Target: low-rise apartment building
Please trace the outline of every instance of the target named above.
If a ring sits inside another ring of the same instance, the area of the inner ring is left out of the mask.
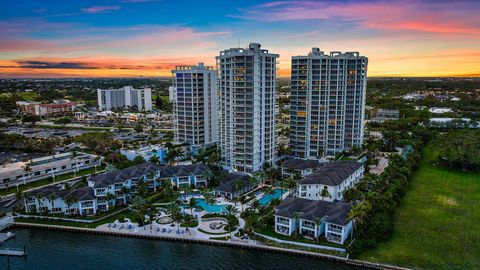
[[[282,163],[281,169],[282,171],[282,178],[285,179],[295,177],[293,176],[297,175],[301,177],[304,177],[311,174],[315,169],[323,165],[318,160],[296,159],[291,159]]]
[[[217,187],[214,188],[214,195],[224,196],[225,198],[234,199],[254,189],[257,185],[251,182],[251,175],[247,174],[238,172],[229,172],[226,177],[224,181]]]
[[[281,234],[291,236],[297,232],[304,237],[312,239],[316,239],[323,236],[327,241],[342,244],[347,240],[352,229],[352,221],[348,219],[348,215],[351,209],[351,204],[339,202],[315,201],[299,198],[288,197],[287,199],[275,208],[275,232]]]
[[[103,158],[92,154],[67,152],[69,153],[65,153],[37,158],[28,161],[24,161],[5,164],[0,166],[0,189],[7,188],[10,186],[25,184],[47,178],[82,170],[85,169],[100,166]]]
[[[351,161],[340,161],[336,162],[325,163],[321,166],[315,169],[314,172],[308,175],[298,182],[296,195],[297,197],[312,200],[339,201],[343,199],[343,192],[353,187],[363,176],[364,168],[362,163]]]
[[[53,103],[46,104],[38,102],[22,101],[17,101],[16,104],[17,106],[23,113],[47,118],[51,117],[55,117],[67,115],[72,115],[76,107],[76,103],[63,99],[58,100],[54,100]]]
[[[25,197],[25,208],[27,212],[38,212],[71,214],[90,215],[95,214],[99,211],[107,211],[111,207],[120,204],[126,204],[135,192],[140,181],[145,182],[150,190],[156,190],[162,185],[163,180],[175,186],[187,185],[196,187],[207,186],[207,181],[204,176],[205,172],[209,169],[207,165],[203,164],[180,165],[174,166],[162,166],[151,162],[147,162],[142,164],[104,174],[98,175],[88,179],[87,186],[76,189],[67,189],[64,185],[50,186],[38,189],[28,193]]]

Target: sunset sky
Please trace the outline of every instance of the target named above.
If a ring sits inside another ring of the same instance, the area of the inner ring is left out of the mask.
[[[246,47],[251,42],[260,42],[262,47],[280,55],[279,76],[290,76],[290,56],[306,54],[315,46],[324,51],[357,51],[369,58],[369,76],[480,76],[480,1],[258,1],[242,0],[196,1],[142,0],[78,1],[18,0],[14,1],[2,1],[0,11],[0,77],[111,77],[170,76],[170,70],[177,65],[186,65],[204,62],[209,65],[215,65],[215,57],[220,50],[235,47]]]

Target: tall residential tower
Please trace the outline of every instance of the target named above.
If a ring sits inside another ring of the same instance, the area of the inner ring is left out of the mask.
[[[97,89],[98,106],[100,111],[125,108],[130,108],[134,107],[139,111],[152,111],[152,107],[151,88],[135,89],[131,86],[124,86],[123,88],[115,89]]]
[[[275,157],[275,97],[276,75],[276,60],[280,55],[270,53],[266,50],[262,49],[260,44],[251,43],[248,48],[233,48],[222,51],[216,58],[219,72],[220,107],[220,146],[224,166],[238,171],[251,173],[260,170],[264,163],[271,163]]]
[[[175,139],[177,142],[188,143],[193,146],[202,147],[211,145],[218,141],[218,108],[217,85],[217,72],[211,67],[199,62],[198,66],[178,66],[172,72],[174,77],[173,81],[174,85],[172,90],[174,91],[173,100],[175,116]]]
[[[360,55],[356,52],[331,52],[328,56],[317,48],[313,48],[311,53],[306,56],[292,56],[291,73],[291,106],[290,147],[292,151],[292,155],[303,158],[318,158],[325,154],[332,155],[362,145],[363,141],[367,70],[368,58]]]

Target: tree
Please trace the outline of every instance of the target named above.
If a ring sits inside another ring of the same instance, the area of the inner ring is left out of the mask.
[[[54,121],[54,124],[59,125],[63,126],[62,127],[62,128],[66,128],[64,127],[68,124],[71,124],[72,122],[73,121],[69,118],[67,117],[64,117],[60,118]]]
[[[180,158],[184,157],[184,154],[181,148],[179,147],[170,147],[172,148],[168,149],[166,156],[166,159],[169,164],[174,164],[177,159]]]
[[[228,224],[230,235],[230,239],[232,238],[233,224],[233,220],[238,213],[238,209],[234,206],[232,205],[229,205],[225,206],[225,212],[227,216]]]
[[[197,206],[197,202],[196,201],[192,196],[189,200],[188,205],[189,210],[190,208],[191,214],[193,217],[193,209]]]
[[[156,164],[160,164],[160,160],[158,156],[156,154],[152,154],[149,160],[149,162],[156,163]]]
[[[293,214],[293,218],[295,221],[295,238],[299,237],[298,236],[298,232],[299,222],[301,215],[301,213],[299,212],[294,212]]]
[[[112,201],[116,199],[115,195],[111,193],[107,193],[105,196],[105,200],[107,201],[107,205],[109,206],[113,205]]]
[[[260,207],[260,202],[256,199],[254,199],[251,204],[251,208],[253,208],[254,213],[258,211]]]
[[[363,224],[371,208],[371,204],[367,201],[363,201],[363,202],[354,206],[349,213],[348,216],[349,219],[352,220],[353,224],[351,232],[351,240],[353,240],[353,236],[354,230],[358,224]]]
[[[163,102],[159,95],[157,95],[155,101],[155,103],[157,110],[163,110]]]
[[[146,204],[145,200],[141,197],[137,195],[132,200],[131,208],[136,212],[139,217],[142,224],[143,227],[144,225],[144,215],[143,215],[145,210]]]
[[[37,122],[41,121],[41,117],[36,115],[24,115],[22,118],[22,122],[23,124],[27,123],[31,123],[32,126],[35,126],[36,122]]]
[[[179,225],[180,212],[181,210],[179,205],[175,202],[170,204],[166,207],[167,212],[170,216],[172,220],[172,224],[177,223],[177,232],[179,232]]]
[[[52,207],[52,211],[50,212],[54,213],[54,207],[55,209],[54,202],[56,199],[57,198],[55,193],[51,193],[48,197],[48,199],[50,202]]]
[[[320,226],[322,223],[323,222],[321,218],[317,217],[314,220],[314,221],[316,232],[317,236],[316,234],[317,243],[318,245],[320,233],[319,228],[320,230]]]
[[[323,190],[322,188],[321,195],[323,201],[325,197],[329,197],[330,195],[330,194],[327,188],[324,188]]]
[[[74,160],[75,161],[74,176],[75,178],[78,170],[78,161],[77,156],[78,158],[78,152],[75,150],[74,149],[71,153],[70,160]]]
[[[235,190],[237,194],[243,194],[244,184],[245,183],[241,180],[239,180],[235,182],[234,187],[235,185]]]
[[[23,177],[24,186],[26,183],[26,174],[30,174],[31,171],[32,173],[32,169],[29,164],[31,163],[26,163],[22,168],[24,172]]]
[[[67,206],[68,211],[70,212],[70,208],[73,204],[77,202],[79,200],[73,195],[68,196],[65,200],[65,203]]]
[[[38,193],[35,196],[36,199],[38,203],[38,206],[40,215],[42,215],[42,211],[41,209],[43,205],[42,201],[43,197],[42,194]]]
[[[134,132],[135,130],[138,134],[139,133],[143,132],[143,128],[141,124],[137,124],[134,128]]]
[[[241,205],[241,211],[244,212],[244,204],[248,203],[247,202],[247,197],[244,195],[240,195],[242,196],[238,197],[238,201]]]

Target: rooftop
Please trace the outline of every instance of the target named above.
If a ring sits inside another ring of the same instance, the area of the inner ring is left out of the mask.
[[[313,169],[322,166],[320,162],[316,160],[298,159],[291,159],[282,163],[282,167],[285,167],[289,169],[298,170]]]
[[[73,189],[66,189],[61,185],[52,185],[54,186],[49,186],[37,189],[32,191],[27,194],[30,196],[41,197],[45,197],[49,198],[52,194],[56,198],[60,198],[65,199],[69,197],[75,197],[78,201],[93,200],[95,199],[94,193],[92,189],[85,186],[79,188]]]
[[[236,183],[240,181],[244,182],[244,187],[251,185],[250,181],[251,177],[247,174],[236,172],[230,172],[219,186],[214,189],[216,190],[230,193],[234,193],[236,190]]]
[[[327,222],[341,225],[345,225],[348,221],[348,215],[352,207],[352,205],[348,203],[338,202],[331,202],[320,200],[317,201],[300,198],[287,197],[286,200],[276,207],[276,211],[275,215],[289,218],[293,218],[295,212],[301,213],[299,218],[313,221],[317,218],[320,218]]]
[[[339,185],[341,183],[356,171],[363,166],[362,163],[354,161],[338,161],[336,162],[324,163],[319,167],[310,175],[307,176],[298,183],[301,184],[321,184],[333,186]]]

